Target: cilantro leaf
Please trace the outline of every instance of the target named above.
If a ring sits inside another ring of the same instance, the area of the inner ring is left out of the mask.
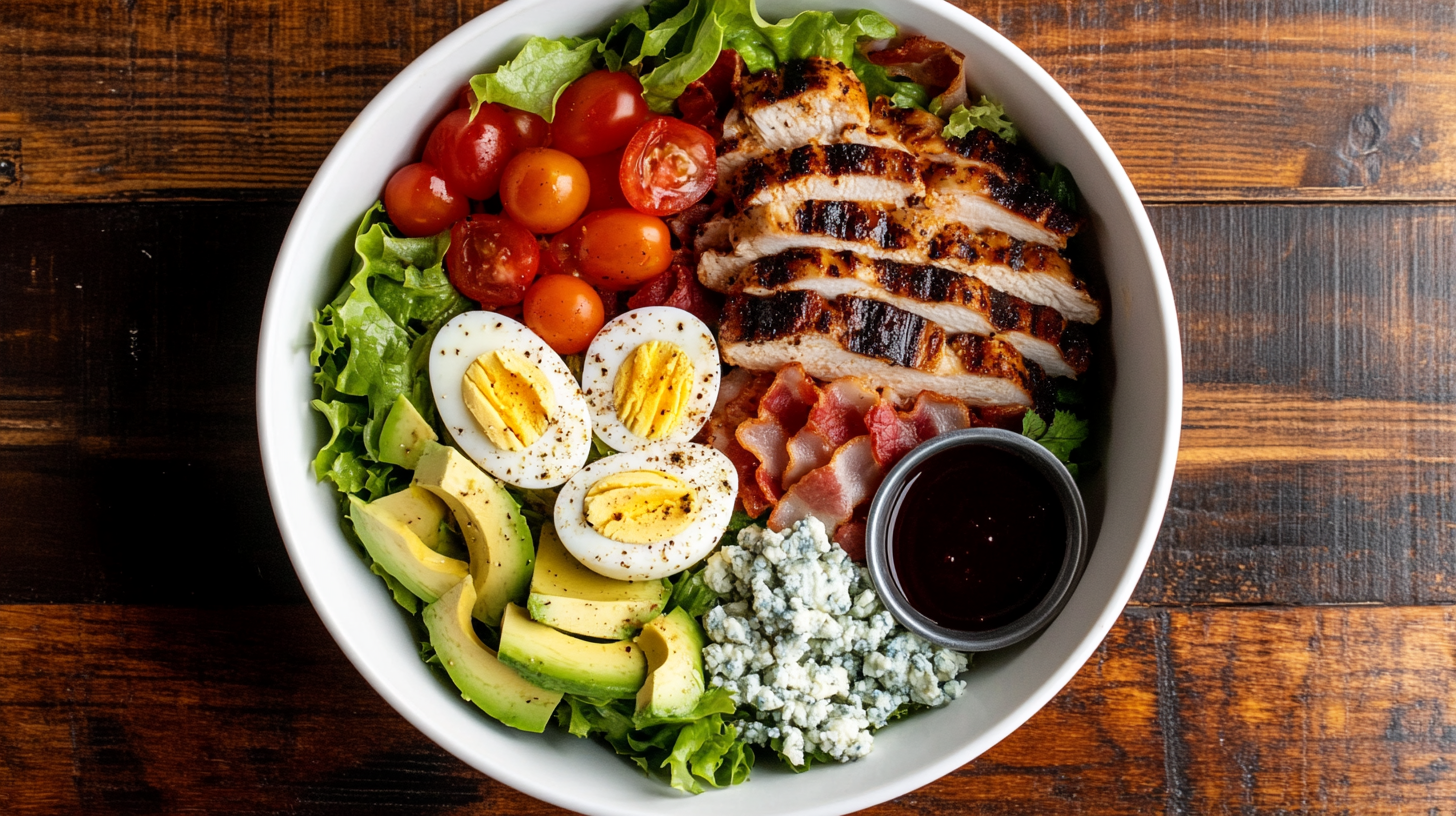
[[[1067,411],[1055,410],[1050,427],[1035,411],[1028,411],[1024,416],[1022,433],[1046,448],[1064,463],[1070,463],[1070,455],[1088,438],[1090,431],[1090,423]]]

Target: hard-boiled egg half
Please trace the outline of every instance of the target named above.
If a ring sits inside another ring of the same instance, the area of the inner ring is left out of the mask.
[[[431,347],[429,372],[435,402],[442,421],[462,451],[493,476],[509,484],[528,489],[550,488],[562,484],[585,463],[591,448],[591,424],[585,400],[567,365],[539,336],[515,320],[493,312],[475,311],[458,315],[441,328]]]
[[[710,328],[687,311],[658,305],[629,311],[608,322],[590,343],[583,365],[582,390],[586,397],[597,436],[614,450],[634,450],[661,442],[685,442],[691,440],[707,421],[716,402],[720,379],[720,356]]]
[[[554,512],[555,527],[566,549],[583,564],[599,574],[616,579],[638,581],[667,577],[688,567],[710,554],[728,525],[737,492],[737,473],[731,461],[720,451],[706,445],[667,442],[609,456],[587,465],[560,489]]]

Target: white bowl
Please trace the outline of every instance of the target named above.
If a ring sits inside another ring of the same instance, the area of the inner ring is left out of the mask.
[[[1093,367],[1108,387],[1102,468],[1086,490],[1095,546],[1079,587],[1057,620],[1035,640],[978,660],[966,676],[968,692],[948,707],[896,724],[877,735],[874,753],[864,760],[796,775],[763,761],[746,784],[691,798],[641,774],[602,745],[553,730],[537,736],[504,728],[465,702],[422,664],[405,617],[341,535],[339,504],[331,486],[315,484],[308,463],[326,436],[321,418],[307,406],[314,395],[309,360],[312,313],[335,294],[348,265],[353,230],[394,169],[410,161],[429,121],[472,75],[509,57],[529,35],[578,35],[594,30],[640,2],[632,0],[587,5],[572,0],[513,0],[472,20],[425,52],[383,89],[342,136],[306,192],[279,252],[264,311],[258,365],[258,408],[262,456],[272,503],[293,563],[314,606],[347,656],[385,700],[425,734],[474,768],[542,800],[589,814],[837,814],[871,806],[925,785],[980,755],[1026,721],[1072,678],[1114,624],[1138,581],[1160,525],[1174,468],[1181,409],[1181,362],[1172,295],[1159,248],[1144,209],[1117,158],[1086,116],[1046,72],[991,28],[941,0],[762,2],[765,17],[787,16],[804,8],[876,8],[905,29],[944,40],[964,52],[973,87],[1003,101],[1011,118],[1045,157],[1071,169],[1092,215],[1082,241],[1099,256],[1108,282],[1108,318],[1114,365],[1104,352]]]

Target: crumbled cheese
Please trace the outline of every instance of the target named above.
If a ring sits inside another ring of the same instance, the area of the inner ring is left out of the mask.
[[[740,704],[738,727],[741,738],[753,744],[774,745],[795,765],[803,765],[807,755],[819,754],[844,762],[863,757],[873,749],[873,731],[884,726],[899,708],[910,703],[934,707],[958,698],[966,686],[955,677],[969,665],[967,655],[935,646],[899,627],[874,593],[867,571],[830,543],[821,522],[810,517],[780,534],[753,525],[740,531],[737,545],[725,546],[709,558],[702,576],[707,585],[726,600],[702,618],[710,642],[702,652],[710,684],[729,689]]]

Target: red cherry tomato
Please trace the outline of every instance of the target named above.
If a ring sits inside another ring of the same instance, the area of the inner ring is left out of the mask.
[[[423,237],[437,234],[469,213],[469,202],[465,195],[455,190],[432,165],[422,162],[404,166],[391,177],[385,188],[384,203],[387,215],[403,235],[410,237]]]
[[[459,90],[457,97],[457,109],[464,109],[468,111],[474,106],[476,98],[473,88],[468,83]]]
[[[524,323],[560,355],[584,352],[604,322],[604,311],[601,297],[587,282],[569,275],[551,274],[540,278],[527,290],[523,304]]]
[[[671,233],[662,219],[627,208],[592,212],[581,220],[581,234],[577,255],[583,277],[599,287],[611,290],[634,288],[663,273],[672,261]]]
[[[535,237],[522,226],[502,216],[478,214],[455,223],[451,230],[451,241],[445,261],[451,283],[463,294],[485,306],[498,307],[519,303],[538,272],[540,265],[540,252]]]
[[[581,159],[582,164],[586,168],[590,184],[590,196],[587,212],[631,206],[622,192],[620,180],[620,169],[624,148],[595,156]]]
[[[658,117],[642,127],[627,144],[620,171],[620,182],[623,193],[634,208],[644,213],[661,216],[680,212],[705,197],[717,180],[715,141],[713,136],[702,129],[671,117]]]
[[[424,151],[424,161],[435,166],[451,185],[471,199],[484,200],[496,195],[505,165],[516,152],[514,122],[500,105],[488,104],[480,107],[472,120],[469,109],[456,109],[445,116],[432,132]]]
[[[652,114],[644,99],[642,84],[628,73],[600,70],[585,75],[568,86],[557,101],[551,132],[553,146],[577,157],[593,156],[622,147]]]
[[[521,152],[507,164],[500,186],[501,199],[504,210],[514,220],[534,232],[544,234],[555,233],[572,224],[584,212],[590,197],[589,180],[585,169],[579,161],[566,153],[550,148],[537,148]]]
[[[549,144],[551,135],[551,126],[539,115],[527,111],[506,107],[506,113],[511,119],[515,127],[515,142],[518,149],[522,150],[535,147],[544,147]]]
[[[556,272],[571,275],[581,274],[580,247],[585,217],[550,238],[543,249],[542,256],[546,271]]]

